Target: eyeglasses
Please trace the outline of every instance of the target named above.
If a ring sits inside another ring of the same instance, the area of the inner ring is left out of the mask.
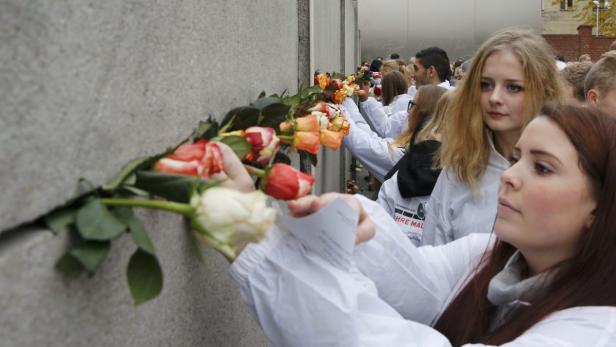
[[[408,104],[407,110],[411,110],[414,106],[417,106],[417,102],[416,104],[413,100],[410,100]]]

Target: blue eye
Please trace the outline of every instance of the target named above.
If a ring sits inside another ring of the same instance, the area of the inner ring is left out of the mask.
[[[492,88],[493,87],[492,83],[484,81],[481,81],[480,84],[480,89],[483,90],[488,90]]]
[[[514,84],[508,84],[507,87],[507,91],[515,93],[523,91],[525,89],[522,86]]]

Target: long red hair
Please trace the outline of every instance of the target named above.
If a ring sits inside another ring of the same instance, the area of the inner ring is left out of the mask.
[[[492,250],[485,254],[473,277],[450,304],[434,327],[448,337],[454,347],[468,343],[502,344],[513,340],[551,313],[568,308],[580,306],[616,306],[616,220],[616,121],[598,110],[568,105],[564,105],[553,108],[544,109],[542,115],[556,123],[566,134],[576,149],[583,172],[588,176],[597,204],[593,224],[580,238],[576,255],[554,267],[555,274],[547,290],[530,305],[516,310],[508,318],[507,322],[491,332],[490,327],[497,308],[486,299],[489,281],[501,270],[508,259],[515,251],[514,246],[498,240]]]

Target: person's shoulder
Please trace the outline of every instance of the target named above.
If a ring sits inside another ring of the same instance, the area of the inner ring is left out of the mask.
[[[558,311],[551,314],[536,324],[524,333],[519,339],[522,340],[529,339],[547,341],[565,341],[572,346],[613,346],[614,341],[616,341],[616,307],[606,306],[585,306],[570,308]]]

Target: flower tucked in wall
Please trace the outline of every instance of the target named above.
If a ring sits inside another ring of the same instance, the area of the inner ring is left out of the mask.
[[[318,86],[301,88],[296,95],[267,96],[263,93],[252,104],[230,110],[220,123],[210,118],[200,122],[192,134],[178,145],[162,153],[148,157],[135,159],[126,164],[111,181],[74,201],[69,205],[51,212],[43,218],[49,229],[56,233],[71,233],[73,242],[66,254],[57,261],[56,267],[66,274],[76,275],[85,271],[92,276],[111,251],[111,241],[128,233],[137,246],[128,263],[126,275],[129,289],[135,304],[140,304],[159,296],[163,286],[163,273],[157,257],[154,244],[149,237],[144,223],[133,213],[133,208],[159,209],[184,216],[191,224],[194,237],[230,259],[234,258],[238,249],[248,242],[259,242],[274,221],[275,212],[267,205],[266,193],[274,199],[291,200],[310,194],[314,181],[313,177],[290,166],[289,149],[295,149],[302,155],[309,154],[314,166],[321,145],[337,150],[348,131],[348,122],[341,116],[339,107],[323,101],[332,99],[322,88],[335,88],[346,97],[353,93],[354,78],[332,79],[328,73],[315,78]],[[227,179],[224,165],[231,155],[237,156],[236,162],[242,161],[250,174],[257,177],[254,181],[257,191],[244,193],[219,186]],[[217,142],[226,144],[222,148]]]

